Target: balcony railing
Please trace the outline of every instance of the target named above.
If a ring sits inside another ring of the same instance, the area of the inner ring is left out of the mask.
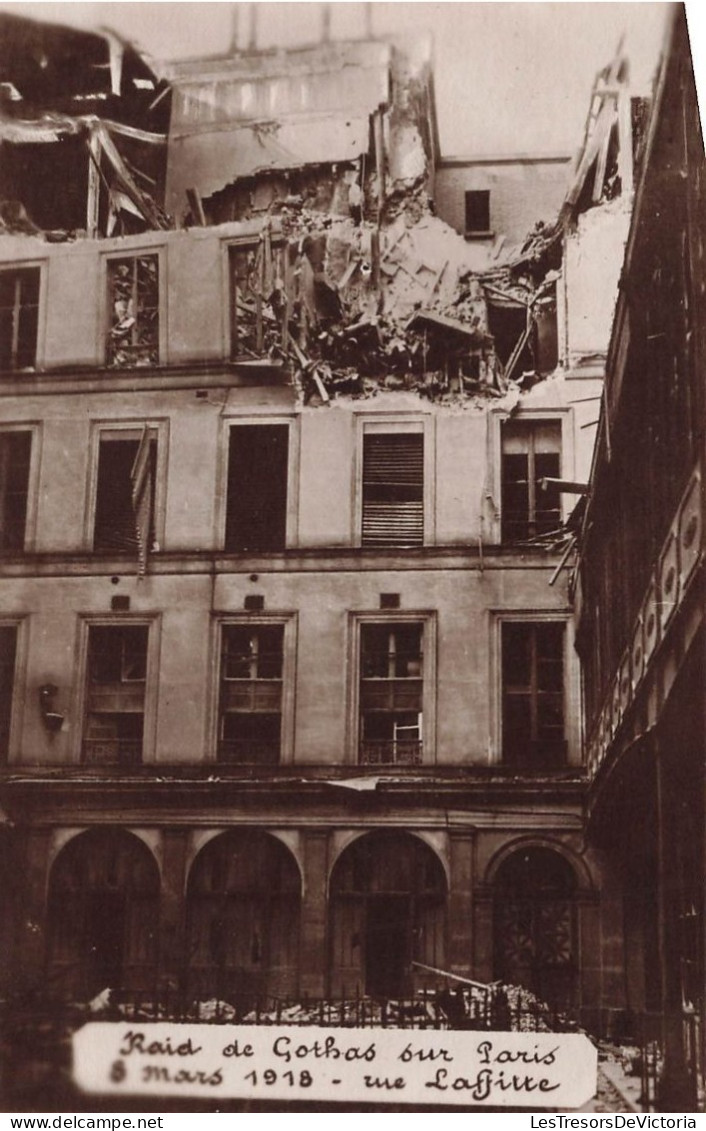
[[[386,764],[407,765],[417,765],[422,763],[423,747],[423,740],[362,740],[359,749],[359,763],[367,765],[382,765]]]
[[[218,762],[237,764],[273,765],[280,763],[280,743],[266,742],[256,742],[245,740],[232,740],[220,740],[218,744]]]
[[[142,742],[138,740],[110,739],[83,739],[83,763],[90,765],[135,765],[140,763],[142,758]]]

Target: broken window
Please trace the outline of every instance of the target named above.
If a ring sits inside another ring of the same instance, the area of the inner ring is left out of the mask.
[[[5,370],[31,369],[36,365],[40,271],[38,267],[0,271],[0,369]]]
[[[284,624],[232,624],[223,626],[222,635],[218,760],[231,763],[275,764],[280,760],[281,738],[284,649]]]
[[[226,552],[272,552],[285,550],[286,534],[288,460],[288,426],[284,424],[269,425],[236,425],[230,429],[225,545]]]
[[[465,235],[489,235],[491,230],[490,221],[490,190],[466,190],[465,195]]]
[[[502,542],[522,541],[557,531],[561,525],[560,495],[557,483],[543,481],[560,479],[561,447],[561,423],[557,421],[520,422],[506,421],[502,428]]]
[[[155,486],[157,451],[157,441],[154,429],[145,428],[141,436],[100,436],[94,531],[94,549],[98,551],[137,553],[143,565],[148,551],[154,547],[155,531]]]
[[[256,246],[231,246],[230,251],[231,307],[231,357],[261,357],[281,345],[284,310],[283,305],[283,248],[273,248],[268,232],[264,232]]]
[[[16,655],[17,639],[17,626],[3,625],[0,628],[0,760],[4,761],[8,756]]]
[[[149,626],[145,624],[89,625],[85,724],[83,740],[83,761],[90,764],[134,764],[142,761],[143,731]]]
[[[503,712],[502,759],[507,765],[521,769],[551,768],[564,764],[566,757],[564,714],[564,625],[559,622],[503,622],[502,627],[502,688]]]
[[[359,709],[359,761],[365,764],[394,763],[413,764],[422,762],[423,739],[422,726],[423,674],[423,655],[422,651],[423,625],[419,623],[379,624],[361,625]]]
[[[116,367],[141,367],[159,364],[159,267],[157,254],[108,260],[108,293],[110,326],[108,331],[106,357],[107,364]]]
[[[414,432],[365,433],[363,442],[362,543],[363,547],[407,547],[422,546],[424,538],[424,437],[422,431]]]
[[[25,542],[32,432],[19,430],[0,433],[0,552],[10,553],[23,551]]]

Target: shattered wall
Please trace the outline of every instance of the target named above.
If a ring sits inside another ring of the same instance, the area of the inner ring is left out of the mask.
[[[580,214],[574,229],[567,233],[564,246],[564,284],[567,296],[565,319],[565,339],[561,346],[567,368],[576,369],[586,365],[604,366],[618,295],[618,287],[631,216],[631,201],[629,197],[621,196],[612,201],[603,203]]]

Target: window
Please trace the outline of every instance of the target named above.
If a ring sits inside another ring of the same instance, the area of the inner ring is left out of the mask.
[[[228,249],[231,286],[231,357],[260,357],[281,345],[285,311],[283,292],[284,266],[283,261],[284,249],[273,247],[266,231],[256,246],[232,246]]]
[[[419,430],[379,432],[370,430],[365,432],[363,438],[362,541],[363,547],[409,547],[422,546],[424,539],[424,436],[420,426]]]
[[[13,625],[0,625],[0,760],[6,760],[8,755],[16,657],[17,647],[17,627]]]
[[[108,287],[109,321],[106,355],[107,364],[116,367],[139,367],[157,365],[159,361],[159,266],[157,253],[108,260]]]
[[[557,483],[542,484],[544,477],[555,479],[560,477],[561,455],[561,421],[524,422],[508,421],[502,425],[502,486],[501,517],[503,542],[523,541],[556,531],[561,525],[560,496]]]
[[[143,567],[146,562],[147,554],[155,545],[155,504],[157,453],[156,428],[146,427],[141,431],[132,431],[104,433],[100,436],[99,445],[93,544],[95,550],[103,552],[137,553]]]
[[[287,424],[258,424],[254,425],[233,425],[230,430],[225,545],[226,552],[274,552],[284,550],[286,542],[287,497],[289,432]]]
[[[40,271],[38,267],[0,271],[0,369],[5,370],[31,369],[36,365]]]
[[[135,764],[141,761],[142,755],[149,626],[145,624],[89,625],[85,724],[83,740],[83,762],[91,764]]]
[[[234,763],[276,764],[280,761],[282,730],[284,648],[285,625],[281,623],[227,624],[222,627],[218,751],[218,761]]]
[[[465,235],[491,235],[490,216],[490,190],[467,190],[465,194]]]
[[[19,552],[24,549],[27,519],[28,493],[32,436],[30,430],[0,432],[0,551],[8,553]]]
[[[517,622],[507,621],[502,624],[502,757],[505,764],[522,769],[551,768],[565,764],[566,748],[564,718],[564,624],[558,621],[540,622]]]
[[[392,763],[415,764],[422,762],[423,744],[422,720],[423,702],[423,625],[419,623],[370,623],[361,625],[360,648],[359,726],[359,762],[366,764]]]

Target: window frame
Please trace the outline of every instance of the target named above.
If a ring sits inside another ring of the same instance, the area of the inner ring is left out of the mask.
[[[17,552],[24,554],[32,553],[36,548],[37,517],[39,496],[41,451],[43,426],[41,422],[33,421],[14,421],[0,424],[0,433],[21,432],[30,432],[30,452],[23,548]]]
[[[295,737],[294,726],[295,716],[298,615],[295,611],[275,610],[264,612],[215,613],[212,629],[211,687],[206,761],[221,766],[251,767],[259,765],[253,762],[231,763],[219,759],[220,726],[221,720],[220,698],[222,677],[221,670],[224,628],[233,625],[246,628],[281,625],[283,629],[282,664],[281,686],[281,703],[280,754],[278,762],[270,764],[275,768],[293,764],[295,751]]]
[[[137,765],[153,764],[157,759],[157,720],[159,689],[159,655],[161,640],[162,613],[140,613],[103,614],[80,613],[78,618],[77,663],[78,678],[74,696],[73,717],[81,722],[74,728],[76,733],[72,753],[74,763],[81,765],[91,765],[83,760],[83,744],[85,735],[88,698],[89,675],[88,664],[90,627],[119,627],[148,626],[144,690],[142,755]],[[104,767],[100,763],[95,766],[110,773],[119,763],[106,763]]]
[[[94,420],[90,423],[91,434],[89,441],[89,462],[86,489],[83,547],[85,553],[109,556],[108,551],[94,550],[101,438],[109,440],[140,440],[146,427],[156,432],[157,453],[155,467],[154,511],[153,520],[155,549],[150,548],[147,555],[164,550],[168,458],[169,422],[168,418],[148,418],[150,419]],[[116,556],[124,555],[128,551],[115,551]]]
[[[543,425],[560,422],[560,478],[571,480],[575,478],[575,449],[572,424],[572,405],[551,408],[541,407],[535,408],[528,407],[511,415],[504,409],[491,409],[488,415],[488,491],[486,499],[484,526],[488,533],[488,542],[503,548],[514,547],[518,543],[502,543],[502,513],[503,459],[502,428],[505,421],[510,420],[515,423]],[[575,502],[575,497],[560,493],[560,520],[565,522]],[[521,548],[523,553],[532,552],[532,547],[524,543]],[[539,545],[536,551],[546,556],[546,550]]]
[[[224,357],[232,363],[254,360],[250,354],[239,354],[235,353],[236,329],[235,305],[232,283],[232,255],[237,252],[257,251],[261,235],[264,230],[262,221],[258,220],[253,231],[236,238],[232,237],[222,240],[222,282],[225,307],[223,316],[224,330]],[[290,272],[290,268],[286,261],[287,251],[287,244],[282,231],[270,232],[272,250],[281,252],[284,257],[283,270],[287,277]],[[284,343],[284,315],[279,327],[281,342]],[[255,355],[265,361],[268,355],[264,350]]]
[[[20,716],[26,704],[25,686],[27,653],[27,633],[28,615],[0,617],[0,628],[15,628],[15,652],[12,677],[12,689],[10,697],[10,710],[7,749],[4,753],[0,749],[0,767],[17,764],[20,760],[23,720]]]
[[[30,270],[37,270],[39,275],[37,297],[37,326],[34,353],[34,364],[29,368],[13,366],[0,371],[21,378],[23,374],[31,374],[42,368],[45,362],[44,351],[45,340],[43,318],[46,308],[46,260],[38,259],[31,259],[24,261],[15,261],[0,264],[0,274],[11,273]]]
[[[299,504],[299,436],[298,417],[279,413],[263,413],[244,416],[230,416],[222,418],[217,458],[217,483],[221,485],[216,494],[215,511],[216,534],[215,543],[219,552],[254,558],[282,554],[298,546]],[[288,427],[288,442],[285,531],[285,545],[280,551],[226,551],[225,546],[226,542],[227,510],[231,432],[232,428],[279,425]]]
[[[158,329],[157,366],[162,366],[168,363],[168,299],[166,249],[163,243],[137,246],[131,245],[124,248],[116,248],[101,255],[100,275],[101,315],[99,320],[100,338],[98,353],[99,363],[109,371],[120,372],[126,369],[131,372],[149,372],[153,365],[123,367],[111,364],[108,358],[108,335],[112,325],[109,288],[109,264],[118,261],[156,256],[158,271]]]
[[[362,656],[362,627],[368,625],[390,626],[409,624],[419,624],[422,630],[421,640],[422,658],[421,672],[422,688],[422,756],[419,765],[436,764],[437,634],[437,612],[433,610],[405,609],[399,609],[349,613],[348,637],[349,641],[346,761],[359,767],[362,773],[375,773],[375,766],[360,762],[361,721],[360,689]],[[397,763],[386,763],[384,765],[395,765],[397,770],[408,768],[414,770],[415,764]]]
[[[559,607],[554,609],[538,608],[506,609],[490,609],[491,646],[490,651],[491,728],[490,760],[495,765],[508,766],[503,757],[504,725],[503,644],[503,624],[510,622],[528,624],[558,623],[564,625],[563,642],[563,704],[564,738],[566,745],[566,757],[559,769],[569,770],[581,766],[580,667],[575,650],[575,628],[572,609],[568,607]],[[532,774],[547,772],[546,766],[535,769],[515,768],[515,772]]]
[[[403,552],[409,552],[410,547],[392,545],[381,547],[363,546],[364,443],[366,435],[415,433],[423,435],[423,537],[421,545],[410,549],[419,550],[435,544],[436,538],[435,488],[436,450],[436,424],[434,416],[417,413],[402,416],[398,413],[367,413],[356,414],[356,434],[354,467],[353,546],[378,555],[394,555]]]

